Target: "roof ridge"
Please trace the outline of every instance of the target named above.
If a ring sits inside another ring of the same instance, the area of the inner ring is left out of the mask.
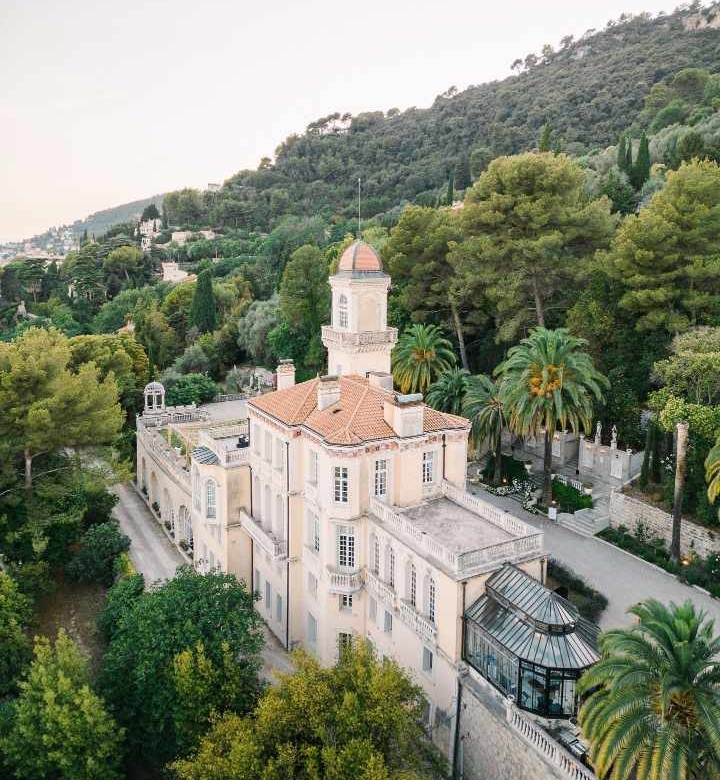
[[[363,390],[362,394],[359,399],[355,405],[353,412],[344,428],[344,431],[349,434],[351,434],[350,427],[354,420],[357,414],[359,409],[370,389],[368,384]]]
[[[309,381],[309,387],[307,392],[303,395],[300,403],[296,407],[293,411],[293,418],[303,407],[310,396],[310,394],[316,390],[317,382],[320,380],[316,377]]]

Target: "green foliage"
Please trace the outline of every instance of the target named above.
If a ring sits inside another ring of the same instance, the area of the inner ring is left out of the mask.
[[[30,645],[26,632],[32,614],[30,600],[21,593],[15,581],[4,572],[0,570],[0,696],[4,696],[14,691],[16,682],[21,670],[30,657]]]
[[[633,628],[606,632],[600,636],[601,661],[584,674],[579,689],[588,695],[579,712],[583,732],[591,741],[591,759],[597,772],[614,780],[635,776],[639,779],[688,780],[694,777],[711,776],[720,769],[720,672],[716,662],[720,649],[720,639],[713,635],[714,626],[705,613],[696,609],[692,602],[666,607],[653,599],[630,608],[639,621]]]
[[[425,402],[437,410],[457,415],[461,415],[465,397],[470,379],[469,373],[464,369],[453,367],[446,371],[432,384],[428,387],[425,397]]]
[[[189,320],[191,325],[198,329],[200,333],[212,332],[217,327],[217,318],[216,305],[212,285],[212,272],[209,268],[200,272],[195,287],[189,314]]]
[[[98,618],[98,628],[106,641],[110,640],[116,631],[120,622],[133,608],[145,591],[145,583],[144,576],[140,573],[135,573],[121,578],[109,589],[104,607]]]
[[[485,375],[478,375],[469,378],[466,382],[466,386],[462,404],[462,414],[469,419],[471,424],[470,439],[476,451],[486,442],[494,456],[493,482],[499,485],[504,469],[502,458],[502,433],[506,423],[505,414],[498,384]]]
[[[692,329],[675,337],[671,346],[672,353],[669,358],[655,363],[653,370],[655,380],[668,389],[673,395],[682,397],[691,403],[711,405],[720,403],[720,328],[711,328],[706,327]]]
[[[295,654],[296,673],[281,676],[279,683],[265,691],[251,719],[228,714],[216,721],[193,756],[175,763],[172,768],[180,780],[286,780],[417,780],[439,776],[442,767],[426,741],[421,724],[423,693],[392,660],[387,658],[379,663],[368,643],[359,642],[342,652],[334,668],[323,668],[307,654]]]
[[[576,606],[583,617],[597,624],[608,603],[607,598],[601,593],[593,588],[570,568],[553,558],[549,558],[547,565],[547,576],[553,580],[557,585],[566,587],[569,592],[569,600]]]
[[[450,343],[443,335],[438,326],[414,324],[402,334],[392,354],[392,371],[395,381],[403,393],[413,393],[424,392],[443,373],[449,370],[456,359]]]
[[[616,271],[628,288],[620,304],[637,316],[636,328],[641,331],[651,331],[664,328],[671,332],[685,331],[690,326],[707,323],[720,305],[720,284],[718,280],[716,239],[720,226],[720,166],[710,162],[691,162],[668,174],[666,185],[637,216],[627,216],[614,239],[612,257]]]
[[[111,615],[103,619],[111,637],[101,676],[101,687],[115,716],[128,730],[128,741],[133,757],[158,767],[189,748],[186,729],[191,726],[193,712],[202,720],[214,708],[220,711],[228,704],[228,691],[232,692],[232,710],[242,716],[252,708],[260,688],[257,674],[261,664],[259,654],[262,644],[260,619],[254,609],[252,596],[234,576],[217,573],[202,575],[187,567],[180,568],[174,578],[137,598],[137,583],[123,586],[111,599]],[[202,657],[212,663],[212,674],[222,674],[222,686],[208,686],[212,675],[199,679],[194,693],[188,687],[194,682],[191,668],[199,663],[198,644],[203,648]],[[235,663],[228,667],[228,653]],[[181,655],[191,650],[191,657]],[[176,668],[178,662],[185,671]]]
[[[552,480],[552,498],[557,504],[560,512],[574,513],[580,510],[593,507],[593,502],[592,497],[583,493],[572,486],[563,483],[556,479]]]
[[[269,334],[279,323],[278,300],[276,295],[268,300],[262,301],[254,301],[240,319],[238,325],[238,344],[256,364],[270,366],[276,355],[271,351],[268,339]]]
[[[219,391],[218,385],[211,378],[201,374],[174,375],[165,373],[162,378],[166,384],[166,405],[186,405],[194,403],[199,404],[209,402]]]
[[[61,778],[65,780],[122,780],[120,768],[124,733],[107,712],[102,701],[90,690],[88,664],[75,645],[61,629],[53,646],[47,638],[38,638],[35,645],[34,658],[25,680],[20,683],[20,695],[15,704],[11,728],[0,737],[0,750],[18,780],[37,780],[41,778]]]
[[[650,162],[649,143],[646,134],[642,133],[639,143],[637,156],[630,175],[632,183],[636,190],[641,188],[648,179],[650,174]]]
[[[110,586],[114,578],[114,570],[115,562],[120,553],[127,551],[130,546],[130,539],[120,532],[117,522],[113,521],[92,526],[83,534],[79,541],[79,548],[74,554],[66,566],[66,572],[69,578],[75,581],[89,583],[95,583]]]

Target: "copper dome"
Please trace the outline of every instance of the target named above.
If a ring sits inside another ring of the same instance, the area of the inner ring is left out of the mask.
[[[363,273],[382,273],[382,263],[376,251],[368,244],[359,239],[349,246],[344,252],[341,257],[337,268],[338,272]]]

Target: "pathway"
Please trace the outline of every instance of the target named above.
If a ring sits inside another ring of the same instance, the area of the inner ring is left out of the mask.
[[[120,525],[121,530],[131,539],[130,556],[137,570],[143,574],[148,584],[173,577],[178,566],[185,564],[184,559],[165,535],[149,509],[130,483],[125,483],[114,486],[113,491],[120,499],[114,510],[114,514]],[[261,675],[265,680],[272,682],[274,678],[274,671],[292,671],[292,666],[289,656],[276,638],[263,623],[265,642]]]
[[[508,510],[528,523],[542,530],[545,536],[545,548],[549,555],[569,567],[607,597],[609,602],[600,622],[602,629],[631,625],[636,618],[627,614],[627,609],[638,602],[650,598],[654,598],[664,603],[674,602],[680,603],[689,599],[715,619],[716,625],[720,629],[720,601],[678,581],[675,577],[599,539],[583,536],[522,509],[519,504],[510,498],[493,495],[475,485],[468,485],[469,489],[491,503]]]

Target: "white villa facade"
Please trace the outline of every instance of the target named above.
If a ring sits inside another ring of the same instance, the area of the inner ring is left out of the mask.
[[[393,390],[389,357],[398,332],[386,325],[389,281],[374,250],[358,241],[345,251],[332,278],[332,324],[321,330],[332,374],[296,384],[294,366],[286,360],[277,369],[277,390],[246,401],[246,415],[219,414],[217,409],[165,409],[162,386],[153,383],[146,390],[146,412],[138,418],[138,483],[169,533],[202,572],[215,567],[244,579],[261,596],[256,606],[272,632],[286,648],[303,647],[331,665],[344,644],[359,636],[370,640],[380,655],[391,657],[411,672],[426,694],[428,731],[458,773],[469,779],[476,773],[469,763],[461,771],[463,740],[483,740],[484,721],[473,708],[474,727],[462,725],[461,684],[470,674],[490,697],[503,699],[481,675],[464,663],[465,615],[486,594],[485,582],[509,563],[534,581],[544,582],[546,559],[541,531],[465,490],[469,421],[425,406],[420,395],[402,395]],[[560,771],[540,761],[546,772],[514,770],[516,778],[586,777]],[[509,700],[506,739],[528,740],[512,722],[516,709]]]

